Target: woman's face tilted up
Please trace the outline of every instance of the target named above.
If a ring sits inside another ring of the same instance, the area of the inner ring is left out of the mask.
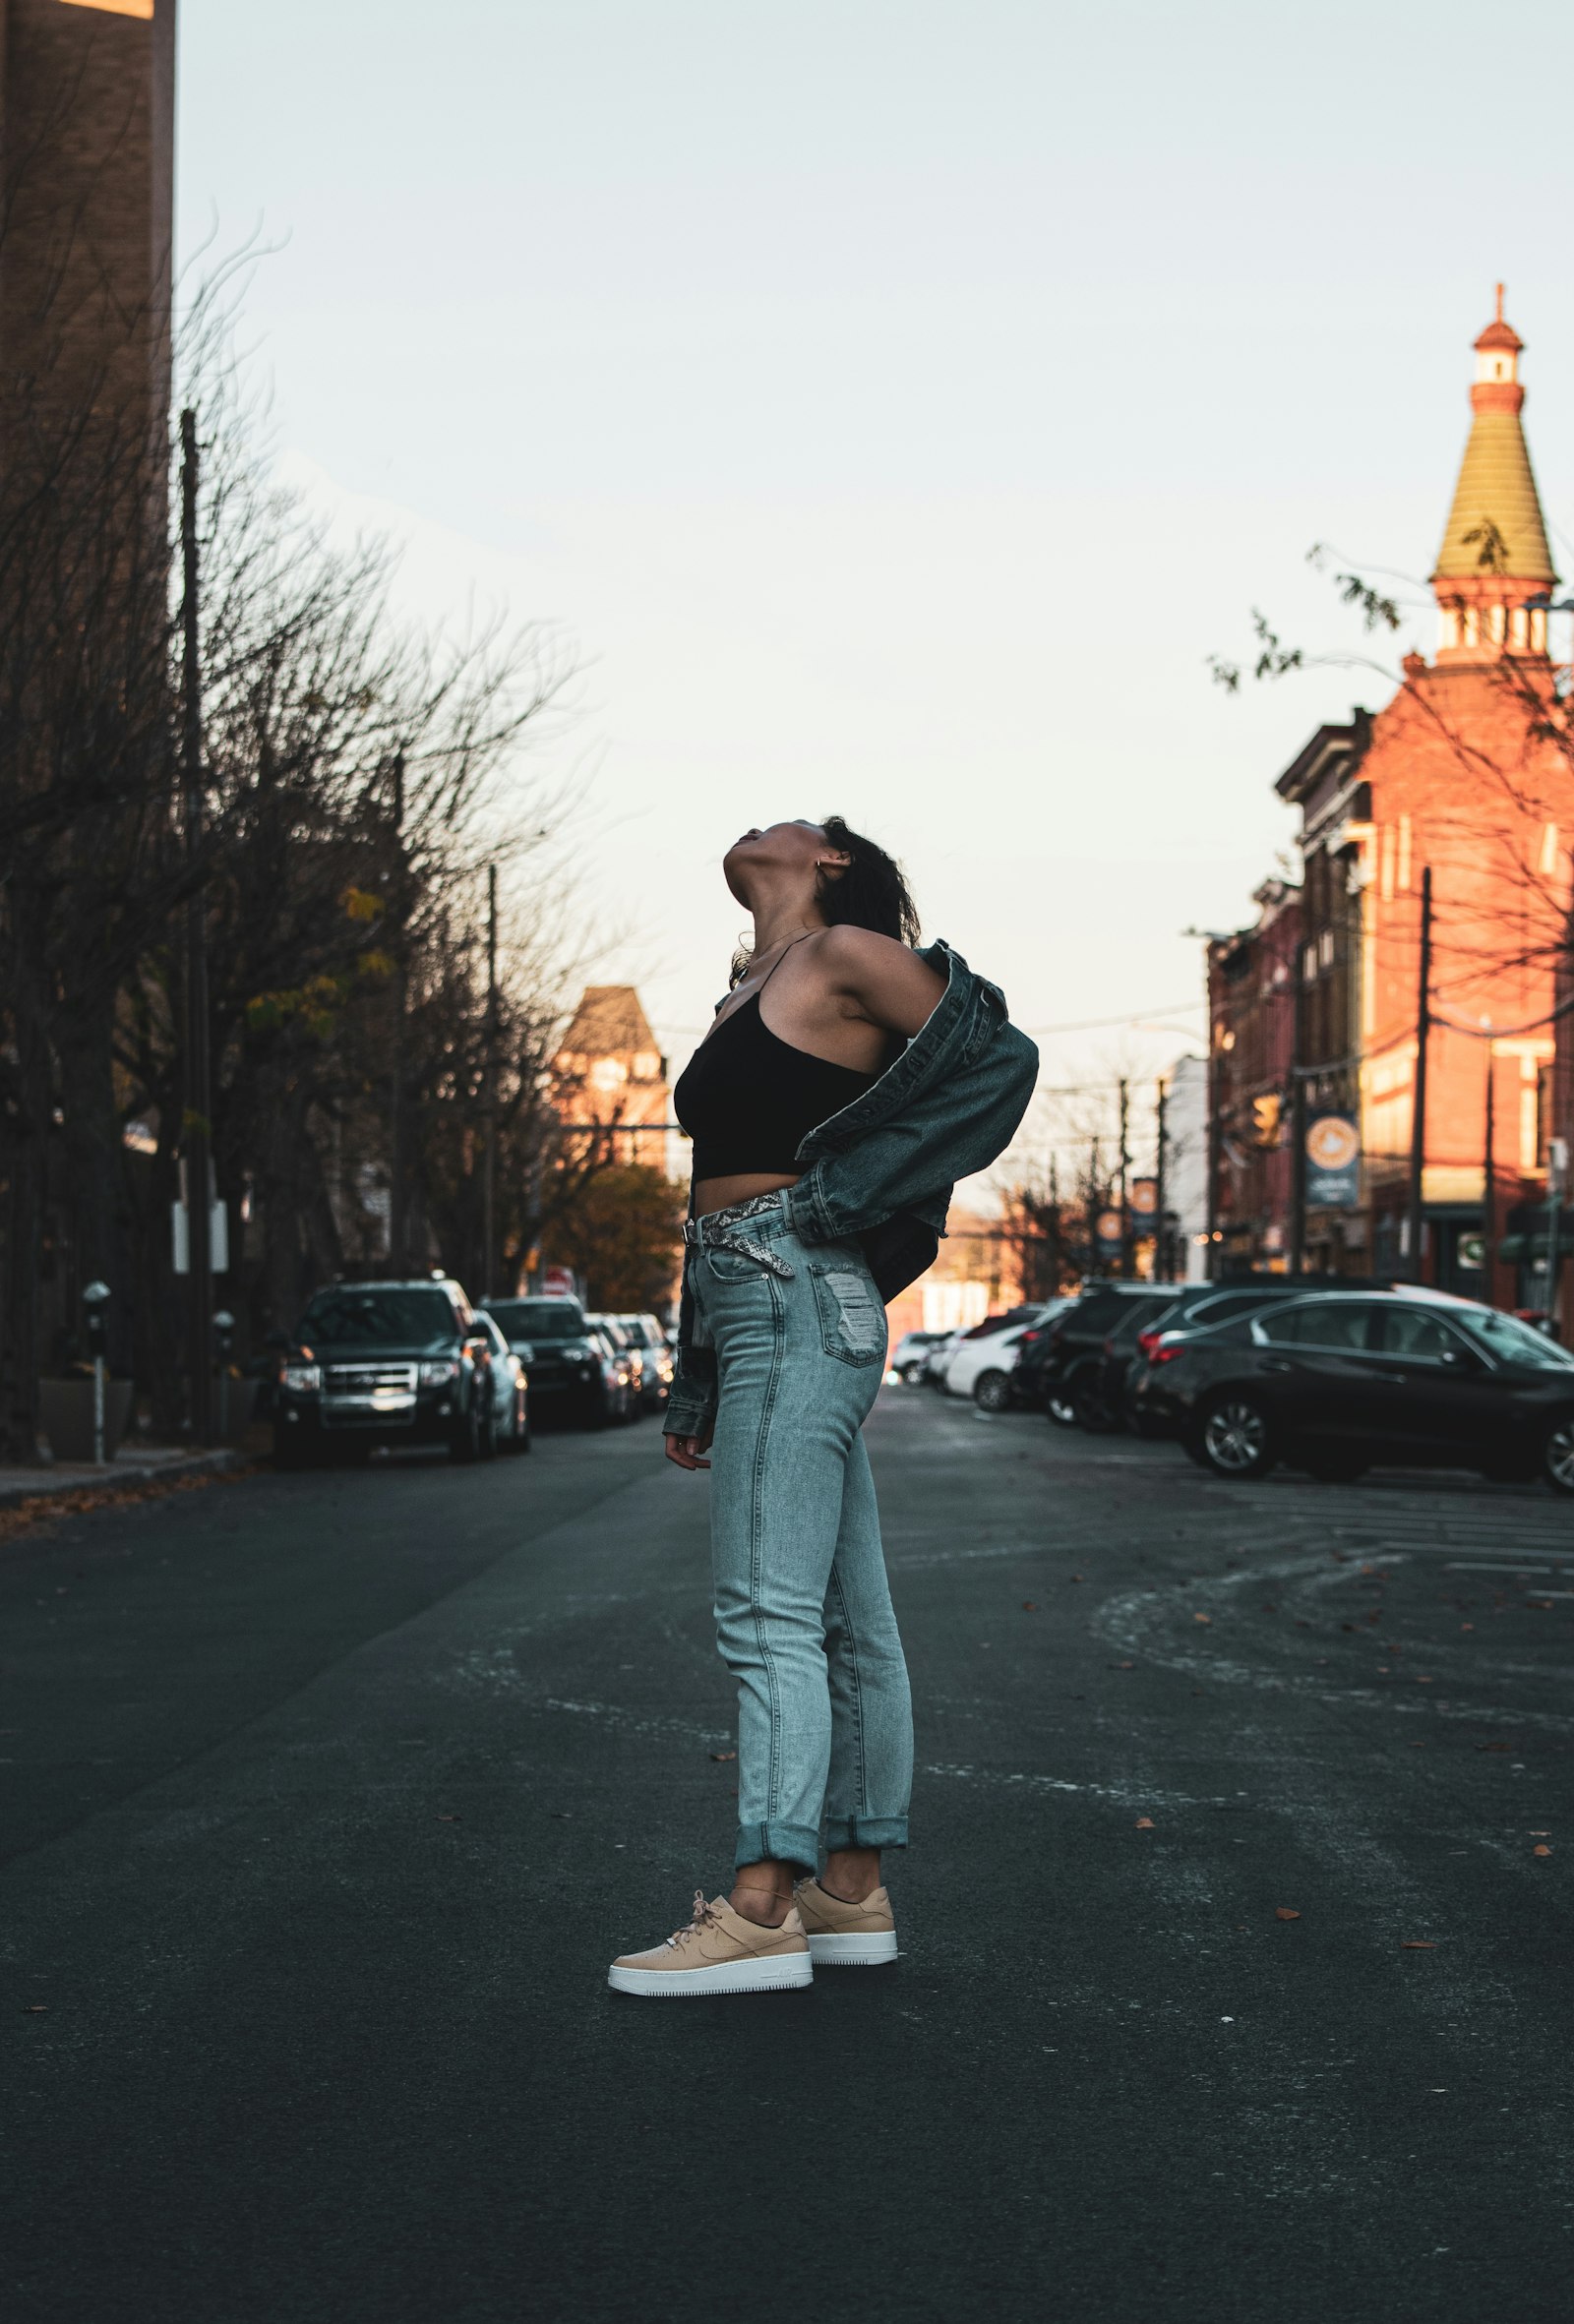
[[[781,889],[802,883],[807,897],[814,894],[820,864],[846,864],[848,857],[830,846],[823,828],[811,820],[803,819],[748,829],[730,848],[723,859],[723,871],[732,896],[747,909],[754,910],[763,888]]]

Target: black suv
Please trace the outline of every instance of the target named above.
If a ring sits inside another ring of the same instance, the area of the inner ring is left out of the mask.
[[[484,1307],[527,1369],[531,1400],[538,1414],[543,1410],[570,1410],[582,1421],[601,1417],[606,1394],[603,1379],[604,1351],[591,1336],[592,1327],[579,1300],[570,1297],[522,1296],[487,1300]]]
[[[1087,1390],[1091,1390],[1103,1369],[1106,1339],[1129,1316],[1131,1301],[1141,1302],[1145,1319],[1156,1312],[1159,1299],[1174,1300],[1181,1285],[1123,1281],[1094,1282],[1021,1345],[1013,1385],[1018,1401],[1041,1406],[1059,1423],[1069,1427],[1077,1421],[1076,1400]]]
[[[496,1450],[496,1393],[491,1342],[458,1283],[447,1278],[422,1281],[334,1284],[314,1295],[279,1365],[273,1429],[275,1460],[280,1467],[302,1467],[335,1450],[365,1453],[375,1444],[441,1445],[457,1460],[474,1460]]]

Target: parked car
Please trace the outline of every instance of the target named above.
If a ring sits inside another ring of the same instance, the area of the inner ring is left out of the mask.
[[[1375,1462],[1473,1467],[1495,1480],[1541,1477],[1560,1492],[1574,1493],[1574,1356],[1514,1317],[1474,1302],[1398,1290],[1361,1294],[1323,1293],[1269,1303],[1252,1314],[1181,1338],[1161,1369],[1182,1445],[1193,1460],[1222,1478],[1264,1476],[1280,1460],[1330,1481],[1350,1481]]]
[[[593,1343],[584,1311],[578,1299],[567,1297],[524,1296],[488,1300],[485,1308],[526,1369],[535,1416],[556,1411],[583,1421],[598,1421],[603,1414],[604,1393],[602,1376],[605,1354],[598,1341]]]
[[[1012,1400],[1011,1382],[1017,1351],[1026,1334],[1040,1324],[1056,1303],[1034,1305],[1016,1321],[979,1336],[973,1333],[959,1341],[946,1370],[944,1389],[948,1395],[970,1397],[986,1411],[1007,1410]]]
[[[1144,1321],[1154,1313],[1152,1303],[1162,1291],[1172,1300],[1182,1286],[1142,1281],[1098,1281],[1086,1285],[1079,1295],[1051,1319],[1041,1336],[1022,1344],[1012,1387],[1016,1400],[1042,1408],[1059,1425],[1075,1425],[1077,1396],[1092,1385],[1104,1362],[1104,1342],[1133,1300],[1143,1303]]]
[[[907,1385],[917,1385],[923,1380],[929,1355],[949,1334],[927,1331],[909,1331],[901,1336],[889,1357],[889,1367]]]
[[[665,1407],[669,1400],[674,1371],[673,1355],[665,1333],[654,1314],[620,1315],[616,1320],[640,1346],[643,1354],[641,1401],[645,1410],[658,1411]]]
[[[586,1341],[598,1353],[598,1373],[586,1410],[587,1423],[594,1428],[631,1421],[638,1416],[643,1350],[636,1348],[612,1319],[599,1314],[586,1316]]]
[[[1035,1306],[1019,1305],[1008,1310],[989,1315],[973,1326],[959,1329],[945,1336],[930,1353],[924,1376],[929,1385],[946,1388],[951,1365],[962,1348],[995,1336],[1008,1327],[1028,1322],[1038,1312]]]
[[[454,1460],[471,1461],[495,1452],[497,1441],[493,1341],[456,1281],[429,1280],[329,1285],[312,1298],[279,1364],[274,1409],[274,1455],[279,1467],[302,1467],[335,1450],[364,1454],[377,1444],[445,1445]]]
[[[1093,1435],[1117,1432],[1128,1423],[1126,1381],[1140,1338],[1146,1330],[1158,1328],[1175,1303],[1168,1289],[1145,1293],[1139,1288],[1136,1295],[1122,1298],[1097,1357],[1076,1366],[1066,1386],[1076,1424]]]
[[[528,1399],[528,1377],[522,1358],[512,1349],[493,1317],[483,1309],[477,1309],[477,1323],[487,1334],[492,1346],[493,1427],[498,1449],[523,1455],[531,1450]]]
[[[1295,1277],[1265,1275],[1224,1283],[1206,1282],[1184,1286],[1168,1308],[1144,1322],[1135,1334],[1135,1345],[1126,1347],[1120,1396],[1127,1425],[1138,1435],[1166,1434],[1167,1422],[1149,1399],[1155,1350],[1176,1333],[1198,1330],[1252,1312],[1276,1298],[1304,1295],[1309,1290],[1349,1291],[1389,1287],[1375,1279],[1335,1277],[1319,1274]]]

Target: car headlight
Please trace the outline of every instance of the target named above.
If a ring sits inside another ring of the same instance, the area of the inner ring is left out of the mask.
[[[455,1359],[429,1359],[421,1361],[419,1368],[419,1379],[422,1386],[434,1387],[444,1385],[459,1376],[461,1367]]]
[[[282,1369],[281,1380],[285,1390],[296,1393],[308,1393],[320,1391],[322,1384],[321,1366],[315,1363],[286,1363]]]
[[[530,1342],[521,1341],[513,1343],[513,1352],[518,1359],[520,1363],[527,1367],[534,1359],[534,1349]]]

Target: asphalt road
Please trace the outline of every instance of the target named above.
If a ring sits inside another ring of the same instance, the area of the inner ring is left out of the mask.
[[[905,1954],[892,1971],[823,1973],[812,1992],[661,2006],[607,1993],[607,1958],[686,1920],[693,1889],[726,1884],[733,1810],[729,1691],[709,1639],[702,1485],[662,1465],[653,1423],[605,1437],[546,1436],[526,1461],[249,1479],[85,1517],[0,1547],[6,1873],[0,2296],[9,2324],[601,2324],[736,2313],[757,2324],[845,2309],[864,2317],[1242,2324],[1504,2324],[1570,2312],[1570,1805],[1574,1512],[1538,1492],[1457,1480],[1222,1484],[1160,1445],[1091,1440],[893,1389],[870,1425],[920,1717],[914,1849],[891,1873]]]

